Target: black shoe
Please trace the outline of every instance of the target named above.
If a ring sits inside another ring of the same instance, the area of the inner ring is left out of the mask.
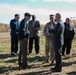
[[[51,61],[51,64],[50,62],[49,66],[53,65],[54,61],[55,60]]]
[[[31,68],[31,67],[27,65],[28,66],[22,66],[22,69],[26,69]]]
[[[19,63],[19,67],[22,67],[22,63],[20,61]]]
[[[41,52],[36,52],[36,54],[39,54]]]
[[[13,52],[10,54],[13,56],[15,56]]]
[[[55,70],[55,68],[51,68],[51,70]]]
[[[63,57],[66,57],[64,56],[66,55],[62,54]]]
[[[13,52],[12,51],[11,55],[16,56],[17,56],[17,53]]]
[[[61,70],[54,69],[54,70],[51,71],[53,72],[61,72]]]
[[[51,71],[54,72],[61,72],[61,69],[51,68]]]

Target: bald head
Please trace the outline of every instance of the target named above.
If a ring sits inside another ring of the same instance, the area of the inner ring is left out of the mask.
[[[32,15],[32,20],[35,21],[36,17],[35,15]]]

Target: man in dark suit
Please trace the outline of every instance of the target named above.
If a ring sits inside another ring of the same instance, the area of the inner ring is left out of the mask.
[[[19,20],[20,16],[19,18],[19,14],[15,14],[15,18],[10,21],[11,34],[11,55],[16,55],[18,50],[18,36],[19,24],[20,23]]]
[[[33,42],[35,39],[35,51],[37,55],[39,52],[39,37],[38,32],[40,28],[40,24],[39,21],[36,20],[36,16],[34,15],[33,14],[32,19],[33,20],[29,21],[28,28],[30,33],[29,38],[29,53],[32,53]]]
[[[18,60],[19,66],[23,68],[24,69],[28,67],[27,58],[27,53],[28,39],[29,34],[28,27],[28,23],[31,16],[31,14],[29,13],[25,13],[24,15],[24,19],[21,21],[20,25],[19,34],[20,46],[19,59]]]
[[[62,68],[62,47],[64,43],[64,37],[63,39],[64,31],[64,23],[60,20],[61,18],[61,16],[58,12],[55,16],[57,24],[56,25],[55,29],[50,29],[49,32],[54,34],[53,42],[55,50],[55,54],[56,62],[55,68],[53,68],[51,69],[53,73],[54,72],[61,72]]]

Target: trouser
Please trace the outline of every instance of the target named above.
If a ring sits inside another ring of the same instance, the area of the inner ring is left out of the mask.
[[[15,36],[11,36],[11,54],[13,52],[17,53],[18,49],[18,35],[13,35]]]
[[[60,46],[55,46],[55,56],[56,62],[55,69],[60,70],[62,69],[62,46],[58,47]]]
[[[46,37],[46,41],[45,48],[46,60],[49,60],[49,55],[50,57],[50,59],[52,62],[55,58],[55,54],[54,45],[53,45],[51,37]],[[49,54],[50,52],[50,55]]]
[[[18,61],[20,65],[21,61],[22,61],[22,66],[25,67],[27,66],[27,51],[28,39],[27,38],[25,39],[20,40],[20,46],[19,57]]]
[[[39,37],[31,37],[33,38],[29,38],[29,53],[32,53],[33,43],[34,40],[35,42],[35,51],[38,55],[39,51]]]
[[[71,47],[72,41],[73,40],[66,39],[65,38],[64,43],[62,50],[62,55],[64,55],[66,49],[66,54],[70,54]]]

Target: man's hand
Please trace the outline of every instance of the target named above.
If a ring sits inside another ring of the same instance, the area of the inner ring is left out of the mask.
[[[25,40],[27,39],[26,37]]]
[[[18,34],[18,32],[15,33]]]
[[[46,32],[44,35],[45,36],[49,36]]]
[[[48,29],[54,29],[53,25],[52,25],[48,27],[50,28]]]
[[[35,32],[39,29],[37,28],[33,30]]]

